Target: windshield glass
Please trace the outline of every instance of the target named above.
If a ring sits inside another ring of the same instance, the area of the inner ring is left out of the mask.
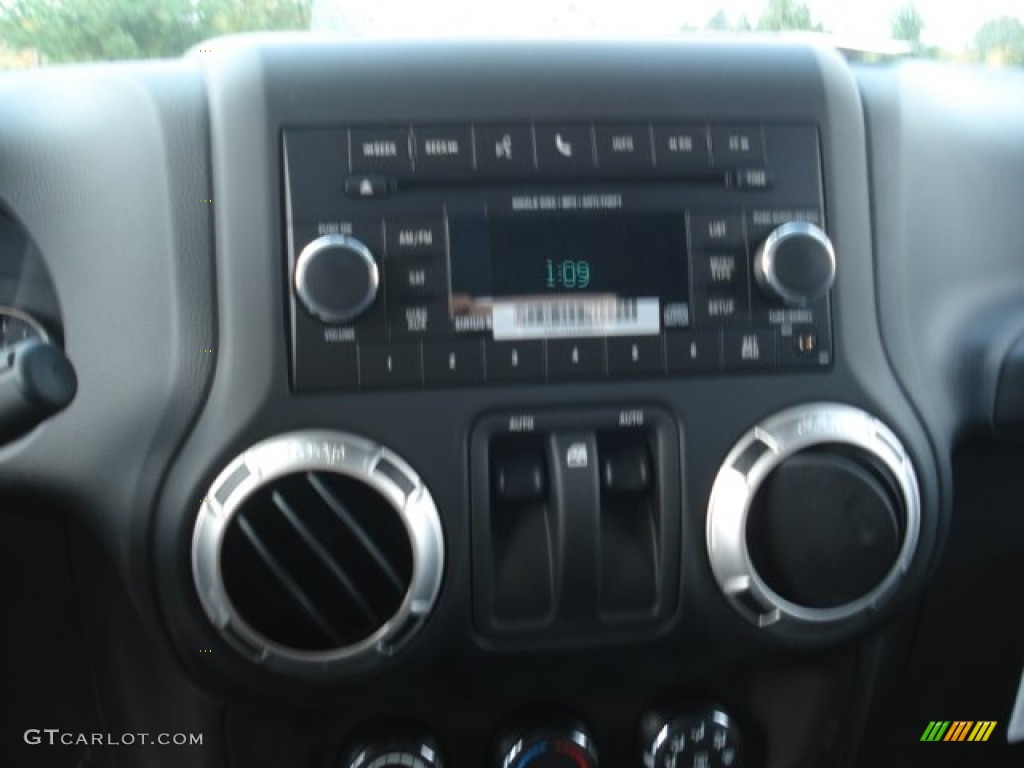
[[[1021,0],[788,0],[520,0],[510,3],[495,0],[187,0],[0,0],[0,69],[26,68],[67,62],[176,56],[207,38],[238,32],[280,30],[315,30],[355,37],[656,37],[733,33],[781,34],[798,32],[822,37],[857,58],[870,61],[893,56],[912,56],[994,65],[1024,66],[1024,7]]]

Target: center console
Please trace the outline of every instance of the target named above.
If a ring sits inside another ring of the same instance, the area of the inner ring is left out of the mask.
[[[819,729],[847,715],[827,702],[851,695],[844,647],[875,629],[919,589],[933,557],[948,503],[926,429],[893,376],[877,328],[863,121],[856,89],[843,62],[831,53],[787,45],[671,44],[324,44],[229,47],[207,62],[218,244],[219,354],[206,405],[168,480],[155,533],[164,611],[178,652],[198,678],[263,702],[317,703],[324,715],[306,758],[316,766],[687,766],[781,765],[825,747]],[[780,723],[798,685],[808,715],[795,746]]]

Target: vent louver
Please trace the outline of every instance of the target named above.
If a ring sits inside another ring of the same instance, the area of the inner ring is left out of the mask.
[[[238,612],[254,629],[280,645],[304,651],[322,651],[352,645],[372,635],[398,611],[409,585],[412,567],[412,551],[408,535],[397,513],[381,495],[361,482],[345,476],[319,471],[281,477],[256,492],[239,507],[225,534],[221,566],[226,592]]]
[[[228,641],[258,661],[286,672],[304,674],[350,671],[384,659],[409,638],[432,607],[440,586],[443,552],[440,523],[434,504],[417,475],[393,453],[351,434],[317,432],[286,435],[260,443],[235,460],[219,476],[204,499],[193,540],[193,571],[199,595],[207,614]]]

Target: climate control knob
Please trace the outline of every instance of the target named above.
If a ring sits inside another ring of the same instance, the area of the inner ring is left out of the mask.
[[[698,709],[668,713],[651,713],[644,717],[642,722],[643,764],[647,768],[740,768],[740,735],[731,718],[723,711],[716,707],[706,706]]]
[[[805,307],[825,294],[832,286],[836,272],[836,257],[831,241],[823,230],[813,224],[805,222],[789,222],[775,229],[760,246],[755,254],[754,265],[755,279],[762,290],[770,297],[793,307]]]
[[[394,739],[364,744],[349,752],[339,764],[339,768],[443,768],[444,764],[437,747],[432,739]]]
[[[312,315],[325,322],[334,323],[346,323],[356,319],[372,305],[377,297],[380,281],[379,269],[372,253],[361,241],[350,236],[337,234],[322,236],[311,242],[301,251],[296,261],[294,277],[294,291],[304,306]]]
[[[500,758],[497,768],[598,768],[598,757],[591,738],[584,728],[578,725],[566,725],[559,727],[543,728],[514,733],[503,739],[499,746]]]

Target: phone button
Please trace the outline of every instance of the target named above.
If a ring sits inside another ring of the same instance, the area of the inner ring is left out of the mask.
[[[536,146],[538,165],[541,172],[549,172],[559,175],[586,173],[593,171],[596,166],[592,127],[588,124],[542,124],[535,127]]]

